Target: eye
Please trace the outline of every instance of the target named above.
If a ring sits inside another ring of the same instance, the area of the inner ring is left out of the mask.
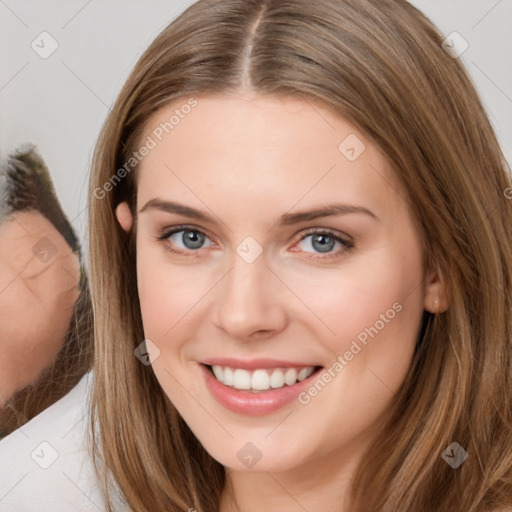
[[[167,248],[172,252],[188,255],[192,252],[196,252],[200,249],[213,245],[208,236],[200,230],[184,226],[180,226],[164,232],[157,237],[158,241],[166,242]],[[206,241],[208,245],[204,245]]]
[[[330,231],[322,230],[317,230],[304,234],[297,245],[301,251],[315,253],[308,258],[320,260],[335,257],[340,257],[346,252],[354,247],[352,241],[345,239]]]
[[[205,234],[195,230],[190,230],[188,229],[175,232],[168,238],[171,242],[179,247],[179,248],[193,250],[202,248],[202,246],[207,238]],[[184,247],[179,246],[180,242]]]

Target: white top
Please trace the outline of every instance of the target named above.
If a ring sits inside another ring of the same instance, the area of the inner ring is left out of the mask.
[[[105,505],[87,446],[86,434],[89,422],[89,394],[92,381],[92,373],[87,373],[69,393],[17,430],[0,441],[0,512],[96,512],[105,510]]]

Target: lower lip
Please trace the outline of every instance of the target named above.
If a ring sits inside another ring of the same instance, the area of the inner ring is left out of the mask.
[[[307,378],[293,385],[266,391],[250,392],[242,390],[238,390],[227,386],[218,381],[213,375],[207,366],[203,364],[199,364],[201,370],[205,379],[206,385],[215,399],[230,411],[250,416],[259,416],[272,413],[280,409],[297,398],[298,394],[310,385],[313,380],[321,370],[316,371]]]

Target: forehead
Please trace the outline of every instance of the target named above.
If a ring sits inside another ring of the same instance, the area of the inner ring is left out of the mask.
[[[319,102],[292,97],[279,98],[253,95],[220,96],[197,96],[192,104],[189,98],[181,98],[161,108],[146,123],[141,143],[152,147],[141,160],[138,179],[138,196],[147,200],[151,195],[174,194],[187,195],[199,205],[197,198],[215,191],[217,196],[229,197],[232,205],[239,199],[242,205],[264,198],[288,210],[299,201],[306,207],[308,200],[351,200],[387,202],[389,207],[396,203],[396,179],[383,154],[354,126],[338,114]]]

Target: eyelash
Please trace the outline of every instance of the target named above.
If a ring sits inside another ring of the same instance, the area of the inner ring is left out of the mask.
[[[322,234],[330,237],[341,244],[345,249],[330,253],[325,253],[325,256],[307,256],[307,258],[316,261],[323,261],[342,258],[341,257],[346,253],[355,247],[353,242],[342,238],[332,231],[328,229],[312,229],[303,234],[295,244],[296,245],[308,237],[317,234]],[[200,251],[200,249],[192,250],[187,251],[173,247],[168,242],[168,238],[172,235],[184,231],[190,231],[202,234],[211,239],[208,235],[201,230],[189,225],[184,225],[180,226],[176,226],[171,229],[166,229],[160,232],[155,238],[158,242],[164,242],[167,251],[184,256],[192,256],[192,254]],[[315,253],[318,255],[322,253]]]

